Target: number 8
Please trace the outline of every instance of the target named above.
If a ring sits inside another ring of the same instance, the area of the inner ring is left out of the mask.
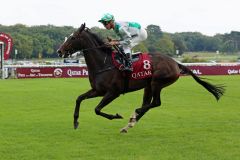
[[[143,68],[147,70],[151,68],[151,65],[149,60],[144,60],[143,63],[144,64]]]

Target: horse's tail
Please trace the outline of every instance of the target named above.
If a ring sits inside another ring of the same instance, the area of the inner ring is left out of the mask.
[[[180,73],[191,75],[195,80],[196,81],[211,93],[212,93],[218,101],[220,98],[224,93],[225,89],[223,85],[214,85],[210,83],[203,80],[202,79],[204,78],[201,78],[194,74],[190,69],[185,66],[181,64],[178,64],[179,68],[183,71]]]

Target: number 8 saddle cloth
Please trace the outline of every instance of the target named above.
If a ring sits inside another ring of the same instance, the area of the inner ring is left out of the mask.
[[[130,80],[137,80],[141,79],[150,78],[152,77],[152,63],[150,57],[150,55],[146,53],[137,53],[132,55],[132,62],[133,72],[131,72]],[[121,58],[120,54],[116,52],[113,52],[112,55],[112,59],[114,66],[120,70],[122,70],[123,64],[123,58]]]

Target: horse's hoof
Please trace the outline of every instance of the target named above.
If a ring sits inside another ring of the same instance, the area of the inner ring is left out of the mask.
[[[128,132],[127,129],[123,128],[120,130],[120,133],[127,133]]]
[[[78,122],[74,122],[74,129],[77,129],[79,124]]]
[[[115,117],[117,119],[123,119],[123,117],[117,113]]]

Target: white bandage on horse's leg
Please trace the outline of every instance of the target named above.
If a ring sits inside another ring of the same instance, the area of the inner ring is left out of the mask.
[[[127,133],[128,129],[133,127],[136,123],[137,122],[136,118],[137,114],[135,111],[132,116],[131,116],[127,125],[128,126],[124,126],[126,127],[122,128],[120,132],[123,133]]]

